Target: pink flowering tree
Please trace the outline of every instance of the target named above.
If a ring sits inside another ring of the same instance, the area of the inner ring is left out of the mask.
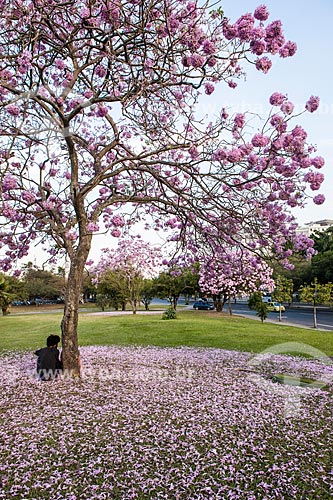
[[[161,250],[139,239],[134,239],[119,240],[117,248],[113,249],[103,249],[103,254],[98,264],[89,271],[93,277],[92,282],[97,284],[107,280],[110,273],[117,279],[131,306],[134,315],[136,314],[141,295],[144,285],[145,278],[152,278],[158,274],[161,263]]]
[[[307,187],[317,191],[324,177],[317,171],[323,164],[323,159],[313,155],[314,149],[306,144],[307,134],[300,125],[292,123],[293,104],[278,92],[271,97],[272,113],[253,133],[253,126],[247,133],[247,117],[241,113],[230,117],[224,108],[210,121],[197,113],[196,105],[224,86],[235,87],[245,71],[244,64],[251,64],[266,74],[272,63],[269,56],[289,57],[296,52],[296,43],[285,41],[281,21],[270,22],[267,7],[259,6],[253,14],[247,13],[233,23],[228,20],[216,3],[172,0],[141,1],[133,0],[0,0],[0,127],[1,133],[0,156],[0,213],[1,269],[8,271],[16,260],[27,255],[31,246],[45,247],[54,261],[65,254],[70,264],[62,323],[63,365],[75,375],[79,375],[77,324],[82,280],[94,233],[109,232],[116,238],[138,221],[153,225],[156,230],[175,230],[174,240],[189,245],[209,235],[234,244],[244,234],[260,248],[273,245],[283,259],[287,241],[295,239],[295,227],[285,208],[303,205],[307,196]],[[312,113],[318,106],[318,98],[310,97],[305,109]],[[318,193],[313,200],[321,204],[324,198]]]
[[[215,252],[214,256],[204,259],[200,267],[200,275],[199,284],[201,291],[217,298],[218,302],[222,300],[222,307],[227,300],[229,303],[229,311],[231,315],[231,299],[240,296],[246,296],[259,290],[267,290],[272,291],[274,288],[274,281],[272,278],[273,271],[265,261],[257,255],[242,248],[232,249],[222,248],[219,253]]]

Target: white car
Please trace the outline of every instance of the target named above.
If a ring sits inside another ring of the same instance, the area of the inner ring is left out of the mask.
[[[271,303],[267,303],[267,307],[268,311],[270,311],[279,312],[279,311],[283,312],[285,311],[285,307],[281,304],[277,302],[269,302]]]

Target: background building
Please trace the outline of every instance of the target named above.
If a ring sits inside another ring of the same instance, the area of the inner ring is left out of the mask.
[[[309,236],[316,231],[324,231],[328,229],[329,227],[333,226],[333,220],[329,219],[325,219],[323,220],[307,223],[303,226],[299,226],[296,230],[297,233],[305,234],[305,235]]]

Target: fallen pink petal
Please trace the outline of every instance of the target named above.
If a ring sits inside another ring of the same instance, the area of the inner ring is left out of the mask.
[[[254,355],[217,349],[197,348],[83,347],[81,353],[83,367],[81,380],[65,378],[43,383],[34,378],[35,360],[31,353],[6,352],[1,357],[0,388],[2,396],[0,442],[0,499],[30,499],[51,498],[55,500],[96,499],[258,499],[330,499],[332,495],[333,402],[332,397],[333,366],[319,360],[272,354],[258,364]],[[270,377],[275,373],[305,376],[327,381],[325,390],[275,384]]]

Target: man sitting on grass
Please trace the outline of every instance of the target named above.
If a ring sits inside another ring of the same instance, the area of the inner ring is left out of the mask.
[[[61,373],[62,369],[62,363],[60,359],[60,354],[58,348],[58,344],[60,341],[60,337],[57,335],[50,335],[47,339],[47,347],[42,348],[34,352],[38,356],[37,363],[37,372],[40,380],[44,381],[53,380]]]

